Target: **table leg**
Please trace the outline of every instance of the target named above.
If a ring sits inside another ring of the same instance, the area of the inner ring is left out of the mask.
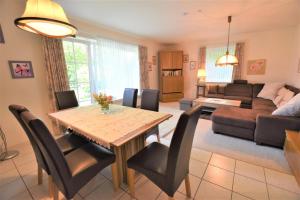
[[[145,144],[144,146],[145,139],[144,135],[142,135],[140,136],[135,138],[131,140],[123,145],[119,147],[113,147],[113,150],[116,156],[116,161],[119,174],[119,183],[123,182],[126,183],[127,183],[127,161],[130,157],[134,155],[139,151],[144,148]]]

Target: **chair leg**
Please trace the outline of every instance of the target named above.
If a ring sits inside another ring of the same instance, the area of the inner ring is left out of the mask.
[[[189,176],[188,174],[185,178],[185,182],[186,192],[187,197],[191,198],[191,190]]]
[[[38,165],[38,185],[41,185],[43,182],[43,172],[42,168]]]
[[[53,187],[51,188],[53,188],[52,191],[53,196],[53,200],[59,200],[59,191],[55,183],[52,182]]]
[[[52,199],[53,195],[53,182],[52,177],[50,174],[48,177],[48,187],[49,195]]]
[[[132,198],[135,198],[135,191],[134,184],[135,180],[134,179],[134,175],[135,171],[133,169],[127,168],[127,179],[129,180],[127,180],[129,188],[130,194]]]
[[[160,143],[160,137],[158,132],[157,135],[156,133],[158,143]]]
[[[119,189],[120,186],[119,181],[118,170],[116,162],[114,162],[111,166],[112,175],[113,183],[115,191]]]

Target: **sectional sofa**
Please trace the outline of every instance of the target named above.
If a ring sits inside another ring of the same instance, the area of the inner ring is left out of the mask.
[[[230,99],[237,99],[242,101],[241,107],[221,107],[215,110],[212,115],[212,128],[215,133],[224,134],[245,139],[252,140],[261,145],[269,145],[281,148],[283,147],[285,139],[285,129],[294,130],[300,130],[300,118],[296,117],[278,116],[271,114],[276,108],[275,104],[270,100],[259,98],[257,96],[265,84],[250,84],[245,81],[236,81],[235,83],[224,86],[213,86],[208,91],[207,97],[212,97]],[[296,94],[300,93],[300,89],[294,87],[289,85],[284,86]]]

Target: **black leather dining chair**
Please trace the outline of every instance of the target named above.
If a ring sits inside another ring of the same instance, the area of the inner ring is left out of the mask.
[[[23,129],[28,138],[33,149],[37,161],[38,167],[38,184],[42,184],[43,181],[42,170],[46,171],[46,172],[49,176],[49,185],[51,185],[51,176],[48,165],[47,164],[42,154],[40,149],[34,139],[29,129],[26,125],[21,118],[21,114],[26,111],[29,111],[26,107],[18,105],[11,105],[10,104],[9,109],[14,116],[17,120]],[[64,135],[55,140],[58,146],[64,154],[67,154],[76,149],[88,143],[88,141],[76,135],[72,134],[67,134],[69,135]],[[51,190],[50,192],[49,190],[50,194],[51,196]]]
[[[61,110],[76,107],[79,105],[75,94],[74,90],[71,90],[67,91],[55,92],[55,96],[57,104],[58,111],[59,110]]]
[[[28,111],[21,112],[21,118],[31,132],[33,137],[41,152],[49,168],[53,181],[53,194],[54,200],[57,200],[59,191],[63,193],[66,199],[72,199],[79,190],[85,185],[103,169],[112,164],[112,174],[115,190],[119,187],[118,181],[117,168],[115,161],[115,155],[110,151],[100,146],[90,143],[86,144],[79,148],[65,155],[64,155],[50,132],[43,122]]]
[[[151,89],[144,89],[142,90],[141,99],[141,109],[149,110],[158,112],[159,110],[159,95],[160,91],[159,90]],[[160,142],[159,131],[159,127],[157,126],[155,127],[146,133],[146,138],[150,136],[151,135],[156,135],[157,137],[157,141]]]
[[[175,193],[183,180],[185,180],[186,192],[187,196],[191,198],[191,192],[189,178],[189,163],[195,130],[199,117],[202,108],[199,106],[184,112],[180,117],[174,132],[169,148],[162,144],[155,142],[150,144],[128,160],[127,165],[128,182],[131,196],[134,198],[135,194],[134,187],[134,172],[136,171],[144,175],[148,178],[169,196],[169,199],[173,199]]]
[[[125,88],[124,91],[123,96],[123,100],[122,105],[124,106],[136,108],[137,102],[137,97],[138,89],[130,88]]]

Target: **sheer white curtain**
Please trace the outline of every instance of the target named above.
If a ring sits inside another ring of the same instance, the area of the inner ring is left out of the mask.
[[[225,83],[232,82],[232,78],[233,68],[232,66],[228,67],[216,67],[215,64],[216,60],[221,56],[225,54],[226,50],[226,46],[222,47],[208,47],[206,50],[206,82],[217,82],[221,83],[223,82]],[[233,55],[234,55],[235,51],[235,46],[234,44],[229,46],[229,53]]]
[[[91,93],[95,93],[104,92],[108,95],[112,95],[114,99],[118,99],[122,98],[123,94],[124,88],[135,88],[139,89],[140,82],[139,69],[138,47],[139,46],[106,39],[99,39],[91,45],[90,62],[90,77]]]

